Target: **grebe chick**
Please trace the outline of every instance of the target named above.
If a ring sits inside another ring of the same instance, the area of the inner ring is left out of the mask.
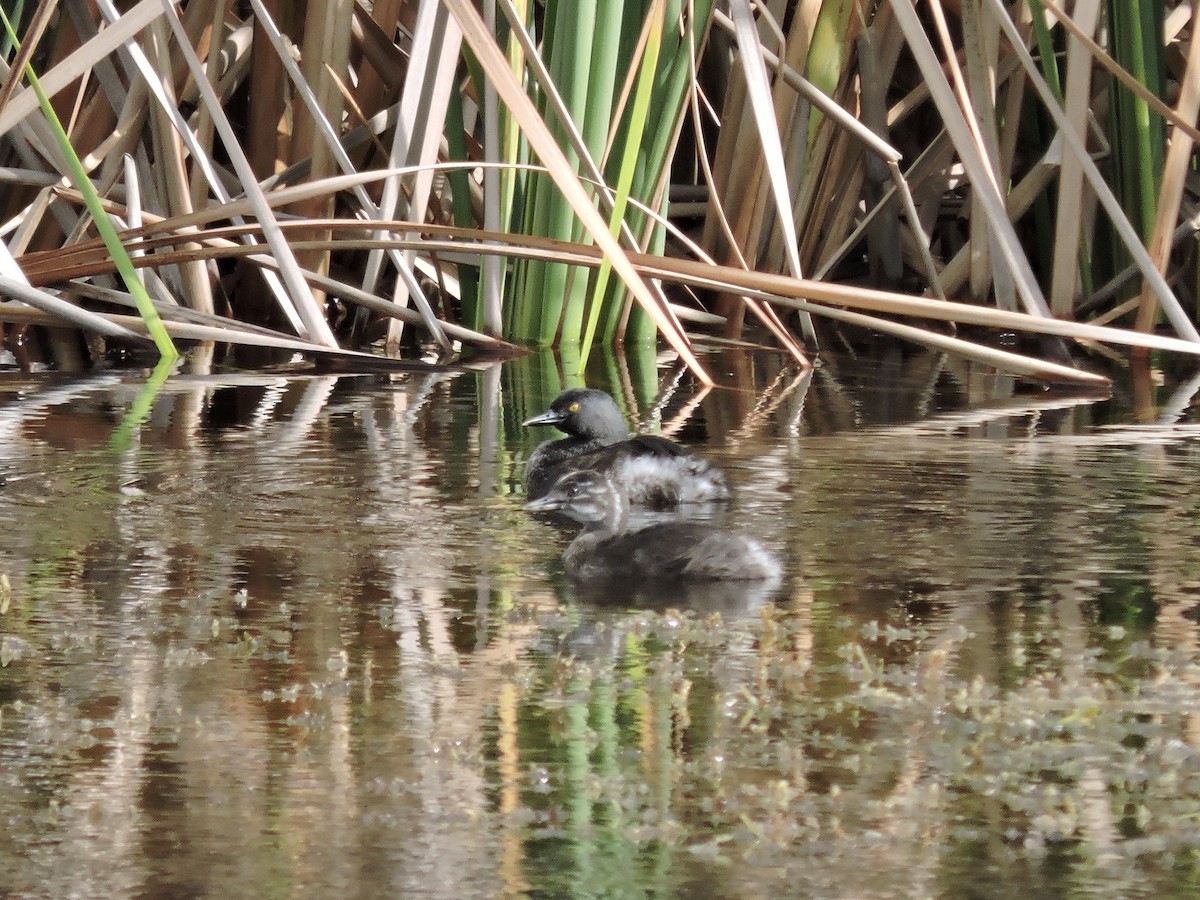
[[[778,581],[782,573],[779,561],[754,538],[698,522],[681,520],[661,521],[633,530],[626,530],[629,502],[612,478],[596,471],[574,471],[562,476],[545,495],[524,505],[528,511],[558,511],[586,526],[563,553],[564,568],[569,577],[580,580],[623,579],[648,580],[681,580]]]

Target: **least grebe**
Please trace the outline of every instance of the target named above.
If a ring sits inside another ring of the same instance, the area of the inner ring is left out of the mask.
[[[630,579],[634,580],[757,581],[778,581],[781,571],[777,559],[754,538],[694,521],[676,520],[657,522],[635,530],[627,530],[628,499],[611,477],[593,470],[570,472],[560,478],[543,497],[524,504],[529,511],[558,511],[586,526],[563,553],[564,568],[570,577],[581,580]]]
[[[525,488],[527,496],[534,499],[544,496],[563,475],[573,471],[598,471],[611,477],[635,506],[660,508],[728,499],[729,491],[724,474],[705,460],[695,456],[673,441],[654,435],[630,435],[625,419],[611,396],[599,390],[578,388],[564,391],[553,402],[547,411],[524,421],[525,426],[554,426],[567,434],[565,438],[543,442],[531,455],[525,468]]]

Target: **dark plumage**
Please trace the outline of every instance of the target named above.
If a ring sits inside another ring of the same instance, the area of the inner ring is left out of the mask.
[[[629,579],[639,581],[705,581],[728,580],[778,582],[781,569],[775,557],[753,538],[697,522],[681,520],[662,521],[634,530],[626,530],[628,502],[612,478],[595,471],[575,471],[562,476],[542,498],[528,502],[524,508],[534,511],[558,511],[586,526],[563,553],[566,574],[577,580]]]
[[[544,496],[561,477],[569,472],[590,470],[603,473],[613,479],[631,503],[638,506],[660,509],[688,503],[707,502],[729,498],[729,491],[724,474],[705,460],[692,455],[681,446],[665,438],[652,435],[630,435],[624,418],[614,400],[603,391],[588,389],[569,389],[558,396],[547,411],[523,422],[527,426],[552,425],[569,435],[562,439],[547,441],[538,446],[528,460],[525,471],[525,490],[528,497],[535,499]]]

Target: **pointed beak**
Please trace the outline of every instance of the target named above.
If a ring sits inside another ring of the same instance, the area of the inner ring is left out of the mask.
[[[548,410],[540,414],[532,417],[524,421],[522,425],[526,427],[531,426],[555,426],[562,422],[566,417],[564,413],[553,410]]]
[[[523,508],[527,511],[533,512],[558,510],[562,507],[561,501],[551,496],[544,496],[540,498],[526,502]]]

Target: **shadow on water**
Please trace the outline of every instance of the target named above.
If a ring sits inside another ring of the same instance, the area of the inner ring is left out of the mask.
[[[724,387],[705,394],[653,351],[597,359],[586,380],[613,393],[632,423],[696,447],[729,472],[737,498],[713,520],[754,534],[787,562],[780,586],[570,586],[558,560],[574,534],[522,511],[521,467],[547,431],[519,427],[573,380],[549,353],[474,372],[385,375],[181,374],[150,393],[140,372],[107,372],[81,380],[0,372],[0,811],[0,894],[52,896],[308,895],[531,896],[831,896],[1192,895],[1200,878],[1200,656],[1196,608],[1200,595],[1200,449],[1190,376],[1135,371],[1104,400],[1046,392],[936,354],[884,350],[864,358],[832,357],[811,376],[788,369],[778,357],[722,350],[706,360]]]

